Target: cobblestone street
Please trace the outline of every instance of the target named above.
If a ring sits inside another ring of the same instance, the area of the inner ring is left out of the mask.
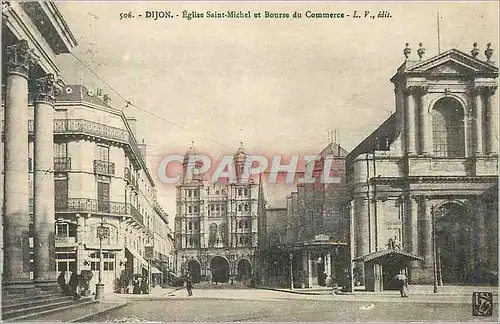
[[[471,312],[470,298],[458,297],[429,296],[425,302],[425,296],[405,299],[400,299],[397,295],[380,298],[371,296],[371,300],[364,296],[312,296],[289,294],[282,292],[259,290],[218,290],[204,289],[194,291],[194,296],[187,298],[185,290],[180,290],[166,297],[160,297],[150,300],[131,300],[129,305],[111,312],[95,317],[90,320],[100,322],[108,321],[115,322],[172,322],[194,321],[223,322],[246,321],[257,322],[270,321],[274,322],[299,321],[347,321],[351,322],[384,321],[476,321],[487,322],[499,319],[495,311],[494,317],[487,318],[472,317]],[[428,300],[433,298],[435,302]]]

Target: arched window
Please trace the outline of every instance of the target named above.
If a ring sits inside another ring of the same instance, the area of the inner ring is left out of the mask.
[[[192,230],[192,222],[189,222],[188,225],[188,229],[191,230]]]
[[[238,206],[238,211],[241,212],[242,211],[242,207],[240,203]]]
[[[191,214],[192,212],[192,207],[190,206],[188,206],[188,213]]]
[[[238,222],[238,228],[240,228],[241,230],[242,226],[242,222],[240,219]]]
[[[463,108],[459,102],[452,98],[442,98],[436,102],[432,110],[433,144],[433,149],[435,157],[445,157],[454,158],[465,157],[465,144],[464,121],[464,112]]]
[[[247,229],[249,227],[249,223],[248,220],[245,220],[245,228]]]
[[[246,202],[244,205],[244,209],[246,212],[249,211],[249,206]]]

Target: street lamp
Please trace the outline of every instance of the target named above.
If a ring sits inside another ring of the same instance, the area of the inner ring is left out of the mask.
[[[106,227],[104,218],[102,218],[101,221],[100,225],[97,229],[97,235],[99,239],[99,271],[98,282],[96,285],[96,289],[95,300],[99,300],[103,298],[104,289],[104,285],[102,282],[103,261],[102,244],[102,240],[108,238],[109,238],[110,232],[110,231],[109,227]]]
[[[292,290],[294,289],[293,272],[293,253],[290,253],[289,255],[289,259],[290,277],[290,290]]]

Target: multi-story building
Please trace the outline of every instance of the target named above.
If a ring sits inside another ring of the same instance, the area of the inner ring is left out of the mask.
[[[230,277],[239,280],[248,279],[254,272],[257,260],[256,253],[258,242],[258,231],[259,227],[258,206],[263,203],[259,199],[259,184],[255,181],[241,182],[242,170],[247,155],[241,147],[234,156],[234,167],[236,171],[237,179],[233,182],[217,182],[213,183],[199,176],[189,180],[184,176],[181,183],[177,187],[177,211],[175,221],[175,239],[177,254],[178,273],[183,274],[189,273],[194,281],[207,280],[222,282],[227,282]],[[185,157],[183,169],[185,176],[188,170],[196,167],[195,163],[188,158],[194,153],[194,149],[190,148]]]
[[[136,120],[132,118],[127,119],[122,111],[112,108],[108,103],[108,97],[93,93],[80,85],[65,85],[54,106],[53,133],[53,160],[51,165],[43,172],[54,175],[52,192],[47,192],[45,199],[54,200],[55,220],[55,231],[49,242],[55,249],[52,261],[56,272],[90,270],[94,273],[90,286],[92,291],[98,280],[99,267],[102,267],[102,279],[106,289],[111,290],[124,271],[130,274],[146,275],[162,272],[147,262],[163,258],[168,264],[171,246],[167,243],[169,233],[167,215],[162,211],[157,202],[155,184],[145,162],[146,145],[136,140]],[[36,174],[33,182],[37,156],[33,154],[38,138],[34,138],[33,108],[28,106],[29,121],[26,126],[30,135],[28,150],[29,197],[36,207],[37,197],[33,197],[33,191],[36,186]],[[108,235],[102,239],[103,263],[101,266],[99,250],[101,241],[98,235],[100,225],[107,227]],[[148,246],[152,255],[146,257]],[[47,225],[53,228],[54,223]]]
[[[351,152],[347,158],[349,182],[352,187],[351,216],[353,220],[353,247],[357,280],[371,290],[381,290],[389,287],[395,273],[407,267],[410,281],[414,283],[431,283],[436,280],[445,284],[464,284],[495,283],[498,279],[498,119],[497,87],[498,68],[492,61],[493,52],[489,43],[482,56],[475,43],[470,55],[453,48],[430,58],[424,58],[425,51],[421,46],[417,52],[419,58],[413,60],[409,46],[404,51],[406,59],[391,80],[395,87],[395,113]]]

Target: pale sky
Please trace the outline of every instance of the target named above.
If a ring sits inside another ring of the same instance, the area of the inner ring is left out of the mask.
[[[57,2],[58,6],[79,44],[73,52],[125,98],[140,108],[163,118],[156,117],[132,107],[126,108],[125,114],[139,118],[139,139],[144,138],[148,146],[148,166],[157,183],[160,201],[172,220],[175,215],[175,191],[173,186],[160,183],[157,179],[157,164],[165,155],[186,152],[193,140],[197,151],[216,156],[237,151],[242,140],[245,150],[257,154],[316,154],[328,143],[328,129],[339,129],[341,145],[350,151],[388,117],[394,109],[393,86],[389,80],[404,61],[403,50],[405,42],[409,42],[415,60],[419,42],[423,42],[429,57],[437,54],[437,11],[440,15],[441,52],[454,47],[469,54],[474,42],[478,42],[482,60],[487,43],[491,41],[495,59],[498,63],[499,37],[498,3],[494,2],[447,3],[383,2],[230,2],[223,3],[203,2],[156,2]],[[58,56],[61,72],[67,84],[82,83],[90,89],[100,88],[112,98],[111,105],[120,109],[125,107],[125,102],[70,55]],[[183,10],[200,12],[235,10],[240,11],[302,13],[302,19],[181,19]],[[284,205],[284,198],[291,188],[269,186],[267,191],[271,205]],[[320,19],[304,18],[307,10],[314,12],[342,12],[351,16],[343,19]],[[179,18],[153,20],[143,18],[147,10],[170,11]],[[381,10],[389,11],[392,17],[386,19],[352,18],[354,10],[364,16],[364,10],[376,15]],[[120,19],[120,12],[135,14],[135,19]],[[182,126],[176,127],[165,120]]]

